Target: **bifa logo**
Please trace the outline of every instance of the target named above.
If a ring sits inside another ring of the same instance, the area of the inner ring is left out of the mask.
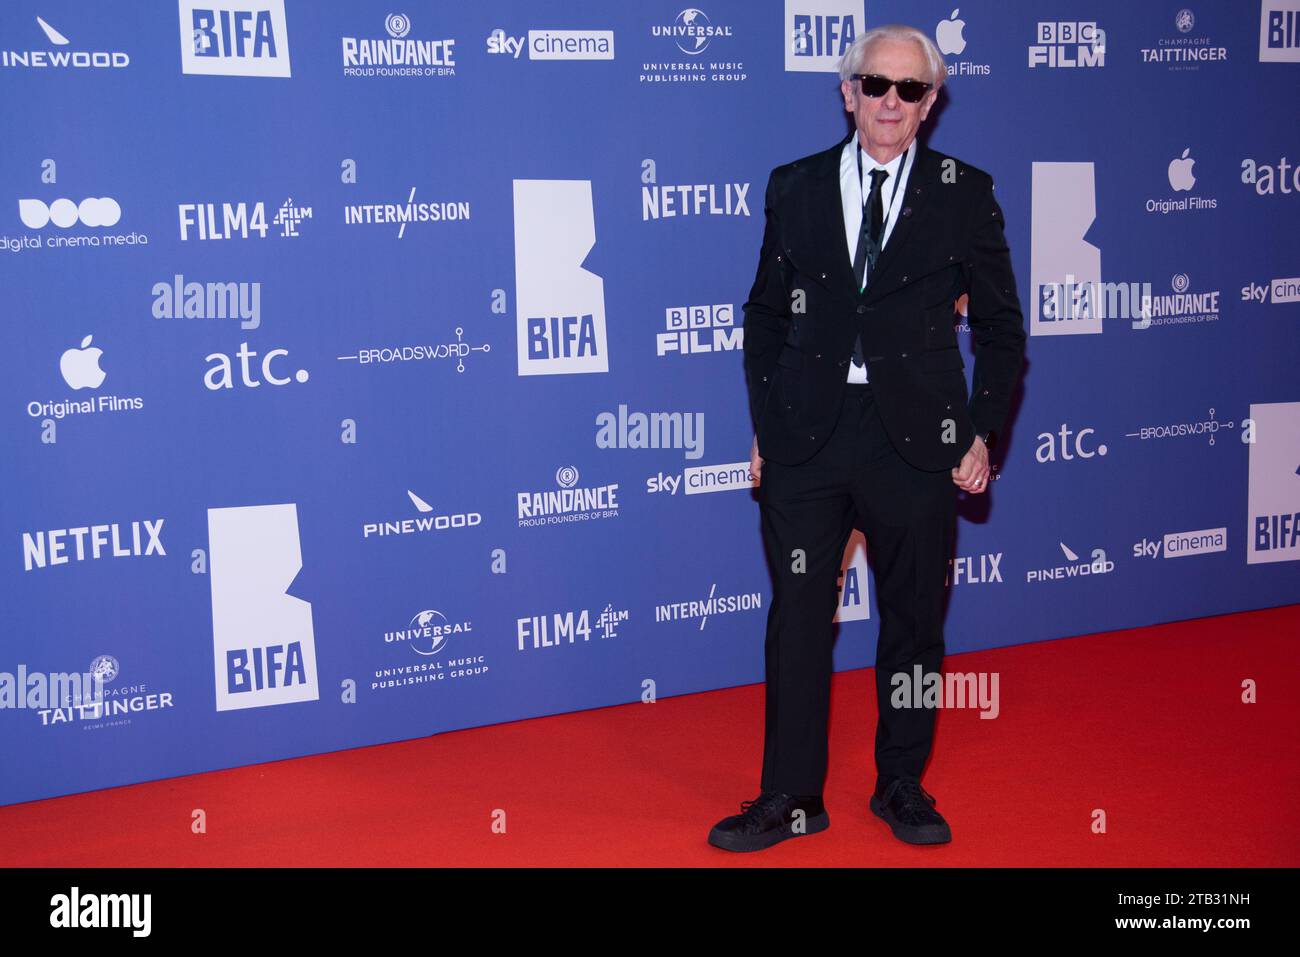
[[[178,0],[182,72],[186,74],[268,77],[291,77],[286,21],[283,0]]]
[[[603,279],[582,265],[595,244],[594,211],[590,180],[515,180],[513,184],[514,212],[518,375],[535,375],[607,372],[606,320]]]
[[[1247,563],[1252,564],[1300,560],[1300,402],[1286,403],[1251,404],[1250,415],[1253,431],[1243,433],[1243,441],[1250,442],[1248,492]]]
[[[1096,217],[1095,166],[1090,162],[1036,162],[1032,164],[1031,212],[1031,335],[1048,335],[1101,333],[1103,312],[1099,288],[1101,281],[1101,252],[1085,238]]]
[[[844,3],[842,0],[785,0],[785,12],[783,33],[785,65],[786,72],[837,72],[841,58],[864,28],[863,3]]]
[[[841,560],[841,568],[838,580],[838,601],[836,613],[833,620],[838,622],[864,620],[870,619],[869,596],[869,574],[865,538],[861,531],[853,530]]]
[[[1300,0],[1261,0],[1259,62],[1300,62]]]
[[[303,567],[296,504],[282,504],[208,509],[208,520],[216,705],[217,712],[318,700],[317,670],[311,603],[287,593]]]

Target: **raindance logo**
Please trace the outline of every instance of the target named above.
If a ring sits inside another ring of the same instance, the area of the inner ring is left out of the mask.
[[[374,39],[350,37],[342,37],[343,73],[347,76],[361,77],[384,76],[455,76],[455,39],[425,40],[407,38],[412,24],[406,14],[389,14],[384,21],[389,38]]]
[[[517,493],[518,527],[531,527],[615,517],[620,513],[617,499],[618,483],[592,487],[577,487],[579,472],[573,465],[558,468],[554,479],[559,488],[555,490]]]
[[[1148,296],[1141,297],[1140,317],[1132,322],[1132,328],[1144,330],[1154,326],[1163,326],[1217,321],[1219,317],[1219,291],[1190,292],[1190,277],[1186,274],[1175,274],[1171,280],[1172,295]]]

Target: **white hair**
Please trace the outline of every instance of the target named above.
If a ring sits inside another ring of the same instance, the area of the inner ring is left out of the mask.
[[[840,61],[839,72],[842,81],[849,81],[855,73],[860,73],[868,45],[878,40],[887,39],[916,42],[921,48],[930,70],[932,89],[937,90],[943,83],[947,75],[945,62],[942,54],[929,36],[916,28],[899,24],[890,24],[871,28],[855,39]]]

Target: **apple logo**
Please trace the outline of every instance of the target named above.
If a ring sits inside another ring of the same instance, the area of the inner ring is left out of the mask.
[[[1168,179],[1171,187],[1176,191],[1190,191],[1195,183],[1195,177],[1191,171],[1195,160],[1187,157],[1191,148],[1187,148],[1182,152],[1181,157],[1170,162],[1168,169]]]
[[[90,347],[93,336],[89,335],[82,340],[81,347],[66,350],[62,355],[60,361],[60,370],[67,384],[73,389],[98,388],[104,381],[106,374],[98,365],[103,351],[96,347]]]
[[[966,42],[962,33],[966,22],[958,18],[959,9],[953,9],[950,19],[940,21],[936,28],[936,39],[941,52],[947,55],[960,55],[965,48]]]

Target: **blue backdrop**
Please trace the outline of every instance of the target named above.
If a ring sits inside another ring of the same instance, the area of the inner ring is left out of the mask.
[[[741,307],[755,272],[769,169],[836,143],[848,130],[833,71],[841,49],[867,26],[906,21],[939,38],[950,78],[922,136],[995,177],[1030,333],[1025,373],[990,495],[963,500],[946,635],[952,653],[1287,603],[1300,598],[1300,386],[1297,382],[1300,18],[1295,0],[1169,2],[950,0],[710,0],[709,5],[496,2],[479,4],[201,0],[116,3],[15,0],[0,8],[0,426],[3,430],[0,804],[760,680],[769,589],[747,461],[751,438],[741,360]],[[846,554],[837,668],[873,663],[876,614],[857,540]],[[48,675],[93,673],[105,678],[102,704]]]

